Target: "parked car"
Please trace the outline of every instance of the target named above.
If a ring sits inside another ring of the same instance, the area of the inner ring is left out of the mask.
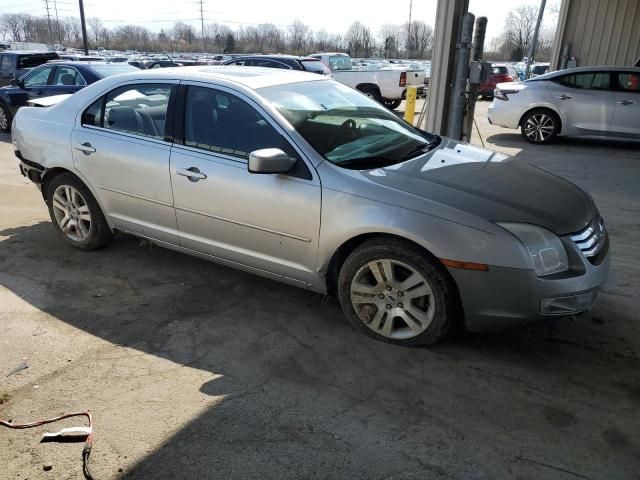
[[[330,69],[319,60],[314,58],[300,56],[286,55],[257,55],[253,56],[245,56],[229,60],[223,63],[223,65],[248,66],[276,68],[288,70],[294,70],[307,71],[313,73],[324,75],[331,75]]]
[[[10,84],[12,80],[19,78],[29,71],[30,69],[54,59],[58,59],[58,54],[54,52],[30,51],[6,51],[0,53],[0,87],[6,86]]]
[[[18,80],[14,80],[12,86],[0,88],[0,131],[10,132],[12,118],[20,107],[27,105],[28,101],[33,99],[55,95],[73,93],[88,85],[108,76],[134,71],[138,70],[134,67],[124,64],[114,64],[83,62],[68,62],[57,61],[41,65],[33,69]]]
[[[489,122],[503,127],[515,129],[520,128],[524,138],[531,143],[549,143],[559,135],[596,136],[640,141],[640,68],[628,67],[578,67],[549,73],[518,83],[497,84],[495,98],[488,111]]]
[[[425,72],[422,68],[412,69],[408,66],[402,69],[388,68],[378,68],[363,70],[354,70],[349,55],[342,53],[317,53],[309,56],[322,60],[331,70],[334,79],[360,91],[366,95],[391,109],[397,108],[406,96],[407,87],[412,86],[418,87],[418,97],[425,96]]]
[[[176,62],[170,59],[147,59],[145,60],[139,60],[129,61],[128,64],[137,68],[142,69],[147,69],[166,68],[182,66],[184,64]]]
[[[530,70],[530,78],[534,78],[538,76],[542,75],[548,72],[550,65],[549,63],[536,63],[531,65]]]
[[[59,60],[71,61],[94,62],[102,62],[107,61],[105,57],[98,56],[84,55],[63,54],[59,54]]]
[[[493,97],[494,91],[498,83],[519,81],[519,75],[516,69],[512,64],[506,63],[491,63],[491,70],[486,83],[481,84],[477,93],[485,98],[489,98]]]
[[[568,181],[508,156],[418,130],[370,98],[325,76],[263,68],[217,66],[139,72],[110,78],[89,86],[50,108],[22,108],[16,116],[13,140],[22,173],[40,186],[56,231],[72,246],[86,250],[106,245],[115,231],[127,232],[166,247],[318,292],[336,292],[346,317],[357,328],[387,342],[409,345],[435,343],[460,320],[471,330],[500,328],[587,310],[592,306],[609,267],[607,230],[591,197]]]

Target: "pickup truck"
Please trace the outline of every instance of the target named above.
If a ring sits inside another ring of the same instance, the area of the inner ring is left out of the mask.
[[[408,86],[418,86],[418,96],[424,95],[425,83],[425,70],[389,68],[358,70],[353,69],[351,58],[345,53],[317,53],[309,56],[319,59],[329,67],[335,80],[358,90],[391,109],[397,108],[405,97]]]
[[[59,58],[58,54],[54,52],[34,51],[5,51],[0,53],[0,87],[10,85],[12,80],[17,80],[31,69],[42,64]]]

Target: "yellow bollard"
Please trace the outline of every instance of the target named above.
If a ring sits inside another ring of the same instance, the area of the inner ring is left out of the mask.
[[[404,117],[405,120],[413,125],[414,120],[416,100],[417,94],[417,87],[413,86],[409,86],[407,89],[406,98],[406,103]]]

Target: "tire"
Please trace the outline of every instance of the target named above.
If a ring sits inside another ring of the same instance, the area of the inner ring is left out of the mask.
[[[53,178],[46,186],[46,196],[50,217],[58,233],[70,244],[74,247],[83,250],[92,250],[106,245],[113,235],[97,202],[87,187],[75,176],[69,173],[63,173]]]
[[[378,89],[374,87],[370,86],[365,86],[361,88],[359,88],[359,91],[367,96],[372,99],[380,103],[382,103],[382,98]]]
[[[6,104],[0,102],[0,131],[8,133],[12,130],[11,129],[12,121],[13,117],[9,109]]]
[[[529,142],[535,144],[547,144],[553,142],[560,132],[561,126],[560,119],[556,113],[547,109],[535,109],[526,113],[521,120],[521,135]]]
[[[338,275],[337,286],[339,300],[344,314],[354,327],[379,340],[404,346],[431,345],[444,337],[454,324],[456,314],[460,311],[457,293],[452,281],[434,259],[414,244],[397,239],[380,238],[367,241],[352,252],[344,262]]]
[[[383,102],[384,106],[391,110],[394,110],[399,107],[402,102],[402,99],[396,99],[392,100],[388,99],[383,99]]]

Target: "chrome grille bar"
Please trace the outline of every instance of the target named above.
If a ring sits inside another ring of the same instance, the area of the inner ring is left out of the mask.
[[[583,231],[571,236],[571,239],[583,253],[585,257],[592,257],[596,255],[605,244],[607,233],[602,219],[598,217]]]

